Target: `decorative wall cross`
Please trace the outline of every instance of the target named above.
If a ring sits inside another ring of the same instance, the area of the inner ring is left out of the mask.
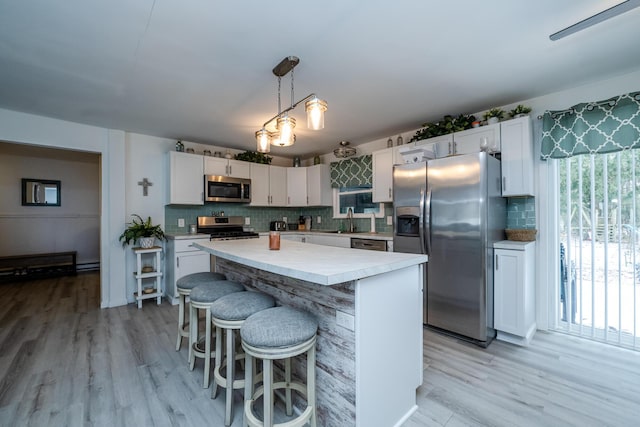
[[[153,185],[152,182],[148,181],[149,180],[145,177],[142,181],[138,182],[138,186],[139,185],[143,187],[143,196],[148,196],[148,187]]]

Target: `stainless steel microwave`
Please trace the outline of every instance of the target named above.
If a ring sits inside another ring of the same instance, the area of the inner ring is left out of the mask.
[[[204,200],[210,202],[228,202],[249,203],[251,200],[251,180],[247,179],[212,175],[204,175]]]

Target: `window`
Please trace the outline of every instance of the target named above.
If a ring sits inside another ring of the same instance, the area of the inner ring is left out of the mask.
[[[559,329],[565,331],[620,345],[640,348],[640,293],[640,205],[640,150],[627,150],[608,154],[582,155],[559,160],[559,232],[561,248],[561,284],[558,311]]]
[[[334,189],[333,218],[346,218],[348,209],[351,207],[353,211],[353,217],[369,218],[373,212],[376,217],[380,218],[384,217],[384,207],[382,203],[374,203],[372,200],[373,191],[370,185],[365,186],[351,187],[343,187]]]

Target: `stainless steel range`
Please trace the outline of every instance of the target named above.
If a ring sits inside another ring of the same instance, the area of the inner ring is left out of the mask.
[[[229,240],[240,239],[257,238],[259,237],[258,233],[243,230],[244,221],[244,217],[238,216],[205,216],[203,217],[197,217],[197,233],[203,233],[210,234],[210,240]]]

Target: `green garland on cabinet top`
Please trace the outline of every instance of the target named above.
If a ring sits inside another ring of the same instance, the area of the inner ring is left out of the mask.
[[[442,120],[435,123],[426,123],[422,124],[422,128],[417,131],[410,141],[416,141],[435,137],[465,130],[472,128],[472,123],[476,120],[475,116],[462,114],[454,118],[452,115],[445,115]]]

